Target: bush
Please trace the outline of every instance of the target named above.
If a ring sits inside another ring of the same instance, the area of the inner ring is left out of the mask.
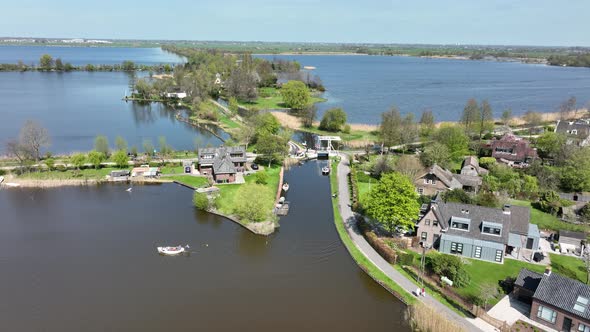
[[[414,255],[410,253],[403,252],[399,254],[399,261],[401,265],[408,266],[416,266],[418,265]]]
[[[256,172],[255,175],[255,183],[264,185],[267,184],[268,177],[266,173],[267,172]]]
[[[469,284],[470,278],[462,263],[460,258],[452,255],[442,254],[432,251],[427,256],[428,267],[436,274],[440,276],[445,276],[454,282],[454,286],[459,287],[465,286]]]
[[[364,235],[368,242],[385,260],[391,264],[395,264],[397,260],[397,255],[395,251],[375,234],[375,233],[371,231],[364,234]]]
[[[333,132],[337,132],[341,130],[342,126],[346,123],[347,116],[345,112],[340,108],[334,108],[326,111],[319,125],[319,129]]]
[[[209,199],[207,195],[208,194],[195,192],[194,196],[193,197],[193,202],[196,208],[200,210],[207,211],[209,211],[211,207]]]
[[[348,134],[350,134],[351,130],[351,126],[349,124],[345,124],[347,125],[344,125],[342,132]]]
[[[494,165],[496,164],[496,159],[492,157],[481,157],[479,160],[479,162],[480,166],[485,168],[488,169]]]
[[[67,167],[62,164],[58,164],[60,165],[56,165],[55,168],[58,171],[63,172],[67,171]]]

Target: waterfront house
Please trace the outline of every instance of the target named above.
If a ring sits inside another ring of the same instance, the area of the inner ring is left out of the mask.
[[[126,181],[130,178],[129,177],[131,174],[129,170],[114,170],[109,173],[109,180],[112,181]]]
[[[584,243],[582,243],[586,241],[586,237],[585,233],[581,232],[563,230],[559,230],[559,238],[558,242],[561,253],[569,253],[580,254]]]
[[[556,273],[552,273],[550,268],[547,268],[544,274],[534,272],[526,269],[521,270],[516,280],[513,294],[516,298],[531,305],[529,318],[555,330],[564,331],[575,331],[590,332],[590,310],[588,307],[590,303],[590,287],[583,283],[566,277]]]
[[[530,224],[530,208],[517,206],[505,206],[501,209],[477,206],[468,204],[445,202],[438,197],[431,202],[427,211],[417,224],[417,236],[423,246],[435,248],[444,253],[457,255],[495,262],[502,263],[505,255],[521,256],[521,249],[523,254],[532,255],[539,245],[540,233],[536,225]]]
[[[582,147],[590,145],[590,119],[586,119],[582,120],[577,120],[573,121],[559,120],[554,131],[556,133],[563,134],[566,138],[566,143]]]
[[[199,149],[198,154],[198,164],[199,172],[203,175],[209,176],[217,183],[234,183],[236,178],[236,173],[245,171],[246,155],[245,147],[240,146],[238,147],[229,147],[207,148]]]
[[[154,167],[142,166],[140,167],[136,167],[132,169],[131,174],[132,177],[144,177],[153,178],[158,176],[161,172],[159,167]]]
[[[504,163],[512,167],[526,167],[537,158],[537,150],[531,147],[529,141],[511,134],[506,134],[500,140],[493,139],[491,143],[492,157],[496,158],[497,161]]]
[[[477,158],[469,156],[463,162],[460,174],[454,174],[450,171],[435,164],[431,167],[424,170],[415,177],[414,182],[417,192],[421,195],[427,195],[431,196],[447,190],[462,189],[468,192],[476,193],[479,189],[482,183],[481,175],[487,174],[488,171],[480,167]]]

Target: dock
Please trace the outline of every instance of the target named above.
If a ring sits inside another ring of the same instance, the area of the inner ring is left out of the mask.
[[[275,214],[279,216],[285,216],[288,214],[290,206],[290,202],[286,201],[280,206],[275,209]]]

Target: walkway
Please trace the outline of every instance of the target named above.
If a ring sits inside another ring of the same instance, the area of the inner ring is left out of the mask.
[[[342,159],[338,166],[337,172],[338,184],[339,209],[346,229],[353,242],[357,247],[371,262],[396,283],[406,290],[410,294],[417,289],[416,285],[396,270],[375,251],[365,239],[357,228],[353,212],[350,206],[348,180],[347,174],[350,172],[348,156],[341,155]],[[480,319],[467,319],[461,316],[443,304],[428,295],[427,296],[418,298],[420,300],[444,314],[450,319],[463,327],[468,331],[493,331],[495,329]]]

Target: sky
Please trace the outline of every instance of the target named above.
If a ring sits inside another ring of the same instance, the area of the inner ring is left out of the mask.
[[[136,39],[251,41],[379,43],[460,44],[574,46],[590,46],[589,0],[354,0],[141,0],[97,0],[93,1],[53,0],[20,0],[3,2],[0,14],[0,36],[20,37]]]

